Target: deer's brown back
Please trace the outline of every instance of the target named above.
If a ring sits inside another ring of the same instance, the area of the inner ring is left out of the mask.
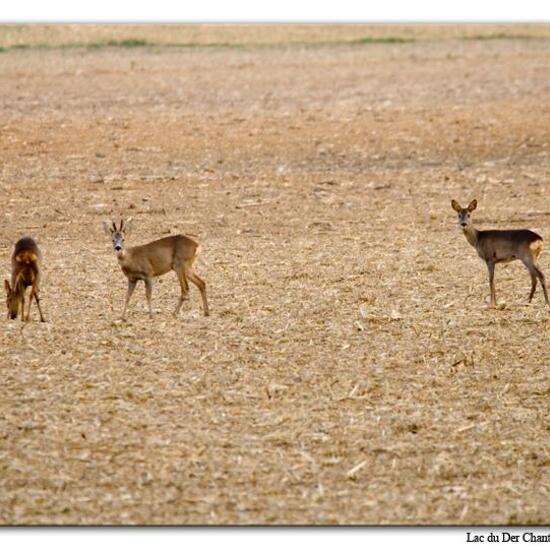
[[[36,242],[33,238],[29,237],[23,237],[16,242],[13,253],[12,258],[16,258],[20,253],[24,251],[28,251],[33,252],[37,256],[40,261],[41,257],[41,253],[39,248]]]
[[[175,235],[153,241],[147,244],[133,247],[128,250],[131,256],[132,264],[142,273],[156,276],[164,274],[174,268],[178,263],[182,263],[191,259],[195,256],[198,245],[194,240],[183,235]]]
[[[39,278],[39,270],[41,259],[41,252],[36,242],[31,237],[23,237],[16,243],[12,257],[12,285],[15,286],[16,282],[25,286],[31,285],[35,279]]]
[[[533,231],[524,229],[518,230],[487,230],[478,232],[478,251],[481,257],[486,260],[491,260],[495,262],[505,262],[520,258],[525,254],[529,254],[529,248],[532,243],[538,241],[542,241],[542,237]]]

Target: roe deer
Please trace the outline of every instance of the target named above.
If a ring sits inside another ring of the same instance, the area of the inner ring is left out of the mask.
[[[181,289],[181,295],[173,315],[178,315],[184,300],[188,298],[189,288],[187,279],[194,283],[201,292],[204,315],[209,316],[209,310],[206,295],[206,284],[196,273],[192,267],[201,246],[189,237],[182,235],[176,235],[163,238],[144,245],[124,248],[125,236],[129,233],[131,226],[131,218],[125,223],[121,220],[118,229],[114,221],[111,226],[107,222],[103,223],[105,231],[111,236],[113,245],[120,267],[128,279],[128,289],[123,312],[121,319],[125,319],[127,307],[138,280],[144,280],[150,318],[153,316],[151,303],[152,285],[153,278],[174,270],[177,274]]]
[[[36,242],[31,237],[22,237],[16,244],[11,259],[12,266],[11,279],[11,284],[5,279],[5,288],[7,296],[8,319],[16,319],[21,309],[21,320],[25,321],[24,309],[26,288],[31,285],[31,291],[29,297],[29,303],[26,321],[30,320],[30,311],[33,298],[35,299],[39,312],[41,322],[45,322],[40,306],[39,291],[41,253]]]
[[[496,298],[494,282],[494,272],[496,263],[507,263],[517,259],[522,261],[530,273],[532,285],[528,301],[531,302],[539,279],[541,283],[546,303],[550,306],[545,283],[545,277],[538,267],[536,262],[543,248],[543,240],[541,236],[531,230],[523,229],[501,230],[476,230],[470,220],[470,213],[477,208],[477,200],[473,199],[467,208],[463,208],[453,199],[451,203],[452,208],[458,213],[458,221],[469,244],[475,248],[478,254],[486,263],[488,267],[492,308],[496,305]]]

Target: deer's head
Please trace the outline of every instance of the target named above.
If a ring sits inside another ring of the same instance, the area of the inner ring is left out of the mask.
[[[124,247],[125,238],[130,231],[132,223],[132,218],[130,218],[125,222],[121,218],[119,227],[117,228],[116,222],[106,223],[108,222],[103,222],[103,226],[106,233],[111,237],[113,248],[117,254],[121,253],[123,251]]]
[[[451,201],[451,205],[453,209],[457,212],[458,216],[458,222],[460,226],[464,229],[468,227],[471,223],[470,218],[470,214],[476,209],[477,205],[477,200],[474,198],[466,208],[462,208],[457,201],[453,200]]]
[[[6,292],[6,303],[8,312],[7,315],[8,319],[16,319],[18,314],[20,299],[20,295],[16,292],[15,288],[12,288],[8,280],[5,280],[4,284]]]

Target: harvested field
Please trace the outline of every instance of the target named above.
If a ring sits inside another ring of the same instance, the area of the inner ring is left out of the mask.
[[[1,524],[547,524],[550,520],[549,313],[539,288],[531,305],[526,304],[531,279],[519,261],[496,269],[498,309],[490,309],[487,270],[460,232],[449,201],[479,199],[474,218],[480,228],[531,228],[550,240],[549,172],[550,168],[550,26],[248,26],[123,27],[118,26],[0,26],[0,199],[2,203],[0,254],[7,277],[12,244],[24,233],[37,237],[43,252],[42,307],[48,323],[10,321],[2,314],[0,337],[0,519]],[[195,286],[178,319],[171,316],[180,292],[174,272],[157,279],[153,292],[154,320],[147,315],[143,285],[137,286],[126,322],[120,320],[127,285],[101,221],[123,216],[135,218],[129,246],[178,232],[196,236],[203,246],[196,270],[206,281],[212,316],[204,318]],[[550,277],[550,250],[541,255],[541,269]]]

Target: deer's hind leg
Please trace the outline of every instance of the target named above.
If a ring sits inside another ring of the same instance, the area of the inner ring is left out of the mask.
[[[30,321],[30,312],[33,299],[34,295],[34,289],[32,286],[31,289],[29,296],[29,301],[28,305],[26,321]]]
[[[545,283],[545,279],[544,275],[536,265],[534,265],[535,272],[542,286],[545,299],[547,305],[550,306],[546,287]]]
[[[39,295],[39,290],[37,282],[34,282],[32,285],[29,297],[29,303],[27,316],[27,320],[30,320],[30,311],[33,298],[35,299],[39,313],[41,322],[45,322],[45,320],[41,310]]]
[[[146,293],[146,297],[148,305],[149,314],[150,318],[153,318],[152,303],[151,304],[152,296],[152,280],[149,278],[144,279]]]
[[[41,309],[40,302],[38,287],[32,289],[32,295],[33,295],[36,302],[40,317],[40,322],[45,322],[45,320]]]
[[[184,301],[188,299],[189,291],[189,287],[186,275],[183,267],[178,266],[175,270],[180,284],[181,292],[179,300],[174,313],[174,316],[177,316],[181,308]]]
[[[25,293],[23,292],[21,296],[21,298],[18,309],[18,315],[19,313],[19,307],[21,311],[21,320],[24,321],[25,321]]]
[[[192,282],[197,286],[201,294],[203,306],[203,311],[205,316],[209,316],[209,309],[206,294],[206,285],[205,281],[200,278],[195,272],[192,267],[191,263],[185,263],[185,276]]]
[[[530,269],[529,270],[531,277],[531,290],[529,295],[528,302],[531,303],[536,289],[537,283],[537,276],[535,272]]]
[[[529,271],[531,276],[532,283],[531,292],[529,298],[530,303],[532,299],[536,288],[537,279],[540,281],[543,291],[546,303],[546,304],[550,306],[546,287],[544,274],[542,272],[537,266],[533,260],[527,259],[528,260],[523,259],[522,261]]]

